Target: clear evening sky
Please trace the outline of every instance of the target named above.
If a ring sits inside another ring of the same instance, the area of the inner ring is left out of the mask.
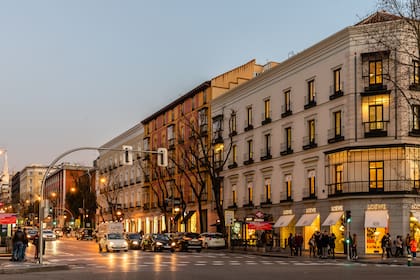
[[[204,81],[227,71],[255,58],[260,65],[270,61],[283,62],[292,52],[297,53],[348,26],[352,25],[376,10],[376,1],[372,0],[258,0],[67,0],[0,0],[0,148],[8,149],[9,171],[19,171],[29,164],[48,164],[59,155],[68,150],[84,146],[100,146],[136,124]],[[64,161],[90,165],[98,153],[85,151],[66,157]],[[0,155],[0,169],[4,158]]]

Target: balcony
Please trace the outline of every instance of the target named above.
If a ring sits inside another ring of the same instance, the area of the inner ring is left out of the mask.
[[[336,183],[327,184],[328,190],[328,197],[335,197],[358,196],[364,196],[381,195],[381,197],[388,195],[405,194],[419,194],[418,181],[404,178],[400,180],[384,180],[378,181],[376,187],[371,187],[369,180],[363,181],[352,181],[348,182]]]
[[[261,195],[261,199],[260,206],[263,207],[270,207],[272,204],[272,202],[270,198],[269,198],[265,195]]]
[[[343,127],[341,127],[339,132],[337,132],[337,130],[335,128],[331,129],[328,130],[328,143],[330,144],[342,141],[344,140],[344,136],[342,134],[341,136],[341,131],[343,131]]]
[[[253,157],[253,153],[251,152],[247,153],[245,153],[244,156],[244,160],[243,164],[246,165],[248,165],[254,163]]]
[[[243,208],[254,208],[254,203],[251,201],[247,201],[247,202],[243,204]]]
[[[315,96],[314,96],[311,98],[308,97],[310,96],[305,96],[305,102],[304,109],[306,110],[316,106],[317,105],[316,102]]]
[[[282,143],[280,149],[281,150],[280,155],[283,156],[288,155],[293,153],[292,145],[294,144],[290,143]]]
[[[281,113],[281,118],[284,118],[289,116],[293,114],[291,107],[291,104],[286,105],[288,106],[284,105],[282,105],[281,108],[282,115]]]
[[[264,113],[262,115],[262,120],[261,125],[265,125],[270,123],[272,122],[271,115],[271,110],[270,112]]]
[[[229,209],[236,210],[238,208],[236,203],[233,203],[228,206],[226,207]]]
[[[344,94],[345,93],[341,90],[337,90],[339,91],[335,91],[329,96],[329,100],[333,100],[343,96]]]
[[[314,139],[317,139],[317,135],[314,136],[316,137],[310,138],[309,136],[305,136],[303,139],[303,150],[306,150],[310,149],[318,147],[317,146],[316,140]]]
[[[412,128],[409,132],[409,136],[416,137],[420,137],[420,129],[416,129]]]
[[[418,91],[420,91],[420,84],[418,83],[413,83],[409,85],[409,90]]]
[[[237,131],[235,130],[233,130],[233,131],[229,133],[229,137],[232,137],[237,135]]]
[[[218,130],[213,133],[213,142],[214,146],[216,144],[220,144],[224,143],[223,138],[223,133],[222,135],[223,131],[222,130]]]
[[[370,96],[374,95],[390,93],[392,91],[388,90],[387,85],[386,85],[382,83],[373,84],[369,84],[369,77],[365,77],[364,82],[366,86],[364,88],[364,92],[361,93],[362,96]]]
[[[228,169],[231,169],[239,167],[238,166],[237,162],[232,162],[228,164]]]
[[[254,128],[252,124],[250,123],[248,123],[245,128],[244,130],[245,132],[248,131],[252,130]]]
[[[376,137],[386,137],[387,135],[389,121],[375,121],[371,122],[365,122],[363,123],[364,129],[364,134],[365,138]]]
[[[272,158],[271,151],[271,147],[265,147],[267,148],[262,148],[261,151],[261,155],[260,160],[263,161],[268,160]]]

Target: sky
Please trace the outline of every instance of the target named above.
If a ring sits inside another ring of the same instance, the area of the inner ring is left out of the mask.
[[[130,128],[201,83],[254,59],[261,65],[271,61],[280,62],[341,30],[358,22],[377,9],[376,0],[296,0],[292,1],[276,0],[152,0],[0,0],[0,148],[7,150],[9,171],[18,172],[28,165],[37,164],[48,165],[61,154],[78,147],[99,147]],[[61,161],[91,166],[93,161],[99,154],[95,151],[81,151],[66,156]],[[0,156],[0,169],[4,163],[4,156]]]

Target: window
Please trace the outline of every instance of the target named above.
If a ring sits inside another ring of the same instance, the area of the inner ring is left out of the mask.
[[[285,176],[285,184],[286,194],[286,198],[287,200],[291,200],[292,198],[292,174],[291,176],[290,174]]]
[[[233,135],[231,134],[236,134],[237,130],[237,124],[236,113],[232,113],[229,121],[230,127],[229,126],[230,130],[230,134]]]
[[[383,117],[383,105],[381,104],[377,104],[379,105],[370,105],[369,108],[369,126],[370,130],[381,130],[384,128]]]
[[[270,159],[271,157],[271,134],[268,133],[264,135],[264,148],[262,150],[261,156],[261,160],[263,160]]]
[[[309,171],[308,172],[308,181],[309,197],[315,197],[316,195],[316,189],[315,174],[315,170],[311,170]]]
[[[341,83],[341,69],[337,69],[333,71],[334,79],[334,94],[337,94],[342,92]]]
[[[414,105],[412,106],[413,114],[413,121],[412,130],[417,131],[419,131],[420,129],[420,105]]]
[[[237,195],[236,190],[232,190],[232,204],[235,205],[237,204]]]
[[[169,125],[167,128],[167,136],[168,144],[169,146],[173,146],[175,144],[174,142],[175,138],[174,131],[174,125]]]
[[[292,150],[292,131],[291,127],[286,127],[288,128],[285,128],[286,146],[287,151],[288,151]]]
[[[232,163],[236,163],[237,161],[237,145],[235,144],[233,145],[232,146]]]
[[[314,80],[310,80],[309,82],[308,80],[308,100],[309,102],[307,103],[314,103],[315,101],[315,87]]]
[[[335,192],[337,193],[342,192],[343,188],[342,184],[343,182],[343,165],[341,164],[337,164],[335,167]]]
[[[382,78],[383,71],[382,64],[382,60],[377,60],[375,61],[370,61],[369,64],[369,85],[378,85],[383,83],[383,76]]]
[[[253,140],[248,140],[247,143],[248,156],[248,160],[252,160],[253,158]]]
[[[370,191],[383,191],[384,175],[383,161],[371,161],[373,162],[369,162],[369,187]]]
[[[264,120],[268,120],[271,119],[271,114],[270,103],[270,99],[266,99],[265,101],[264,99]]]
[[[245,130],[251,129],[253,128],[252,123],[252,107],[247,107],[247,125]]]
[[[308,130],[309,142],[310,144],[314,144],[315,142],[315,120],[309,120],[308,123]]]
[[[291,111],[291,92],[290,90],[286,90],[288,91],[284,92],[284,96],[285,108],[285,112],[287,112]]]
[[[247,193],[248,197],[248,204],[251,205],[253,204],[253,188],[252,183],[248,183]]]
[[[334,115],[334,136],[336,137],[341,136],[341,111],[338,111],[333,113]]]
[[[265,179],[265,183],[264,185],[266,202],[270,202],[271,200],[271,179]]]

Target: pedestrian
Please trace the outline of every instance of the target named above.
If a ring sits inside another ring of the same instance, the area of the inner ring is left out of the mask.
[[[358,245],[357,240],[357,235],[354,233],[351,240],[351,257],[353,260],[357,260],[358,259],[357,246]]]
[[[386,235],[385,233],[381,240],[382,255],[381,256],[383,260],[384,257],[386,253],[387,258],[389,258],[389,253],[387,251],[388,243],[389,241],[387,233]]]
[[[321,238],[322,254],[321,258],[325,259],[328,258],[328,254],[329,240],[329,236],[327,231],[325,230],[322,235]]]
[[[395,240],[395,245],[396,249],[395,253],[395,257],[402,257],[403,255],[403,243],[402,236],[398,235],[397,236]]]
[[[34,258],[35,260],[39,259],[39,236],[38,232],[37,232],[34,237],[33,240],[33,244],[35,248],[34,251]]]
[[[295,251],[294,244],[294,237],[292,233],[290,233],[287,241],[288,243],[288,245],[290,249],[290,255],[293,256]]]
[[[410,243],[410,248],[411,254],[413,258],[416,258],[417,246],[417,241],[413,238],[415,237],[411,238],[410,242],[409,245]]]
[[[20,225],[12,238],[13,250],[11,261],[22,261],[23,253],[24,240],[25,238],[24,233],[21,228]]]
[[[21,259],[22,261],[26,261],[26,250],[29,245],[29,241],[27,237],[27,232],[25,228],[23,232],[24,234],[23,245]]]
[[[330,248],[329,252],[334,260],[335,258],[335,245],[336,237],[334,233],[331,233],[330,237],[329,238],[329,248]]]
[[[316,231],[315,236],[315,240],[317,251],[317,256],[320,257],[321,257],[322,253],[322,249],[321,238],[322,236],[320,231]]]
[[[302,256],[303,237],[301,234],[297,233],[295,237],[295,255],[298,256]]]
[[[316,249],[315,236],[315,232],[311,237],[308,243],[309,247],[309,253],[310,255],[308,256],[312,257],[311,256],[315,257],[316,255]]]
[[[387,258],[389,258],[393,256],[391,248],[392,244],[392,242],[391,238],[390,233],[387,233],[387,237],[386,250]]]
[[[411,237],[410,239],[410,234],[407,234],[405,239],[405,243],[406,251],[407,255],[410,255],[411,254],[410,243]]]

